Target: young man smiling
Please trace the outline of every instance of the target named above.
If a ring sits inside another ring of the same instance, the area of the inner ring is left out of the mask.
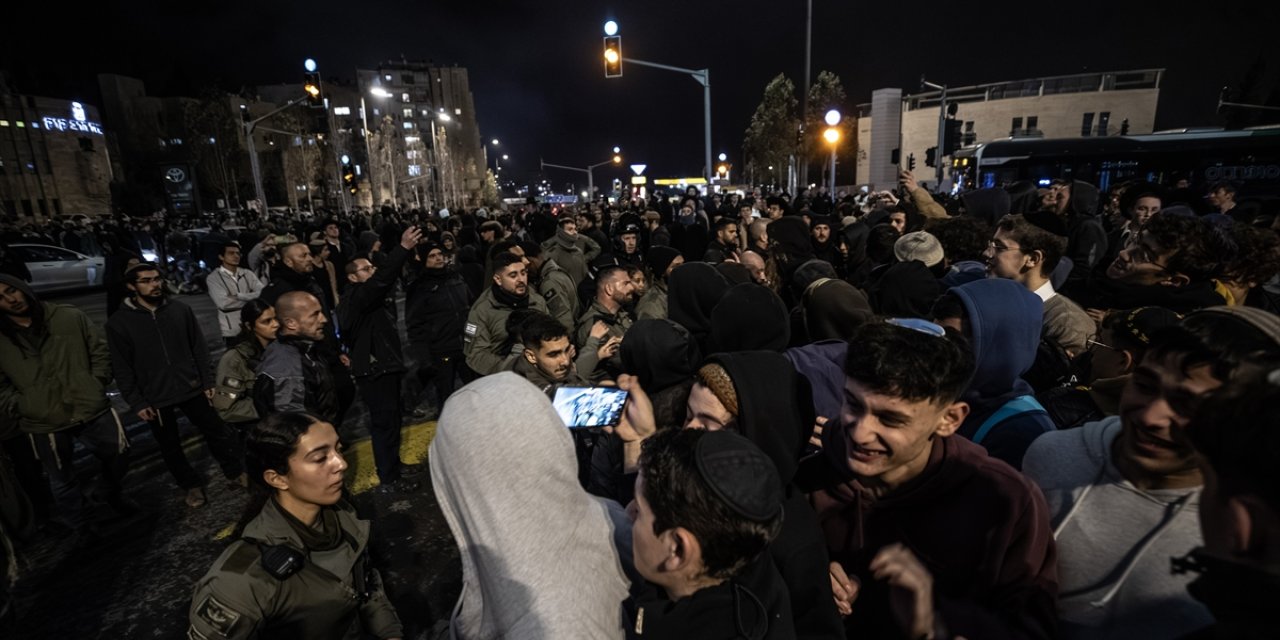
[[[838,610],[846,617],[846,630],[861,637],[964,637],[1041,638],[1053,636],[1056,581],[1055,557],[1044,499],[1034,485],[1004,463],[987,456],[981,447],[954,435],[968,413],[968,405],[958,400],[973,372],[973,357],[966,346],[935,324],[917,320],[891,320],[863,325],[852,337],[845,365],[844,406],[839,421],[823,430],[823,455],[811,459],[810,479],[820,478],[820,489],[811,494],[831,552],[831,580]]]
[[[1242,307],[1215,307],[1188,316],[1181,324],[1158,332],[1121,395],[1119,415],[1075,429],[1047,434],[1030,446],[1023,463],[1024,472],[1043,488],[1053,517],[1063,595],[1058,607],[1064,638],[1172,637],[1210,622],[1208,611],[1185,592],[1190,576],[1171,576],[1167,559],[1200,545],[1202,539],[1196,516],[1203,479],[1198,459],[1186,431],[1202,395],[1247,372],[1266,371],[1280,363],[1280,318],[1258,309]]]

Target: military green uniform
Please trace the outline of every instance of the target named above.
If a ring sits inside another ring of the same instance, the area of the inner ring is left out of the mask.
[[[546,260],[553,260],[568,273],[574,282],[575,288],[589,277],[588,265],[601,253],[601,247],[593,240],[581,234],[571,236],[562,229],[558,229],[556,235],[541,244]]]
[[[471,307],[464,330],[464,355],[467,365],[479,375],[488,375],[502,371],[509,363],[510,354],[502,352],[508,337],[506,326],[507,319],[514,308],[498,301],[489,287],[483,292]],[[548,309],[545,300],[536,292],[529,289],[529,308],[546,313]]]
[[[650,284],[649,288],[641,298],[636,307],[636,318],[641,319],[668,319],[668,295],[666,283],[656,280]]]
[[[578,320],[575,344],[579,345],[580,355],[576,363],[580,374],[589,380],[597,381],[605,377],[616,377],[622,370],[620,354],[616,354],[607,360],[601,361],[595,366],[589,368],[582,356],[593,354],[611,337],[623,337],[634,321],[626,309],[619,309],[616,314],[608,312],[597,299]],[[590,334],[595,321],[603,320],[608,327],[608,332],[602,339],[592,338]]]
[[[366,552],[369,538],[369,523],[358,519],[352,507],[344,502],[323,509],[337,515],[328,517],[341,528],[341,538],[336,547],[326,551],[308,551],[300,536],[273,498],[245,528],[243,538],[227,548],[196,586],[189,614],[190,627],[186,638],[205,640],[236,640],[262,638],[333,639],[373,636],[382,639],[402,637],[402,629],[398,616],[386,596],[378,572],[368,565]],[[263,563],[263,549],[258,545],[272,546],[285,545],[306,555],[299,570],[281,579],[268,572]]]
[[[567,271],[558,265],[554,260],[545,259],[540,270],[538,290],[545,300],[549,313],[564,325],[567,330],[574,330],[580,306],[574,281]]]

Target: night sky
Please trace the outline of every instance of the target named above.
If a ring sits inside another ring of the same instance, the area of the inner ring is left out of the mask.
[[[711,67],[714,155],[724,151],[740,167],[741,138],[768,80],[783,71],[800,87],[804,61],[805,1],[681,2],[662,0],[598,3],[551,0],[537,3],[484,0],[465,2],[232,0],[208,9],[204,3],[101,2],[90,15],[32,4],[5,11],[10,23],[0,44],[0,63],[19,92],[99,103],[95,74],[109,71],[143,78],[151,95],[193,95],[210,82],[233,93],[245,85],[300,82],[303,58],[316,57],[326,78],[354,79],[354,69],[402,57],[468,67],[483,139],[500,138],[514,176],[528,179],[538,168],[538,160],[580,166],[606,160],[613,145],[623,146],[626,163],[648,163],[650,176],[699,175],[702,162],[702,93],[693,78],[629,65],[622,79],[603,78],[600,27],[609,18],[619,21],[625,56],[690,68]],[[921,74],[953,86],[1083,72],[1166,67],[1156,128],[1220,124],[1214,112],[1220,86],[1239,84],[1255,61],[1263,61],[1266,93],[1280,85],[1280,49],[1275,42],[1280,3],[1211,3],[1196,12],[1177,12],[1165,3],[1076,2],[1056,4],[988,0],[980,3],[868,2],[814,0],[812,72],[831,70],[840,76],[853,103],[868,102],[873,88],[896,86],[915,92]],[[597,174],[597,181],[630,174],[606,168]],[[575,174],[548,173],[554,184],[575,179]]]

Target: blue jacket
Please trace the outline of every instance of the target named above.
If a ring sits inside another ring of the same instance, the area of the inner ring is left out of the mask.
[[[950,289],[961,300],[967,310],[969,338],[974,351],[975,371],[969,387],[962,397],[971,406],[971,412],[960,428],[960,435],[972,440],[983,423],[1006,403],[1016,397],[1033,394],[1033,390],[1021,377],[1033,364],[1041,335],[1043,304],[1038,296],[1014,281],[1002,279],[984,279]],[[980,442],[992,456],[1019,468],[1026,449],[1036,437],[1055,427],[1044,411],[1031,411],[1018,414],[1001,421]]]

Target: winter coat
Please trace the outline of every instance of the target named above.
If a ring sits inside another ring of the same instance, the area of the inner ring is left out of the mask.
[[[357,378],[404,372],[405,367],[396,318],[395,300],[391,293],[410,253],[402,246],[397,244],[385,261],[366,282],[349,284],[336,311],[342,339],[348,351],[351,373]]]
[[[215,378],[207,344],[193,310],[182,302],[165,299],[155,311],[146,310],[132,298],[125,300],[121,307],[105,324],[113,371],[119,389],[133,414],[147,407],[155,409],[176,405],[215,387]]]
[[[256,421],[260,417],[254,405],[253,393],[256,376],[255,371],[265,351],[255,336],[249,336],[225,351],[218,364],[215,378],[216,384],[212,405],[224,422],[231,423],[240,423]]]
[[[253,395],[255,407],[259,415],[290,411],[307,411],[331,423],[337,421],[338,401],[332,374],[328,366],[318,355],[318,344],[300,336],[282,336],[267,347],[258,366]]]
[[[411,347],[417,352],[424,352],[437,356],[460,354],[464,348],[462,337],[471,300],[470,290],[460,274],[452,266],[436,270],[421,269],[406,290],[406,330]]]

